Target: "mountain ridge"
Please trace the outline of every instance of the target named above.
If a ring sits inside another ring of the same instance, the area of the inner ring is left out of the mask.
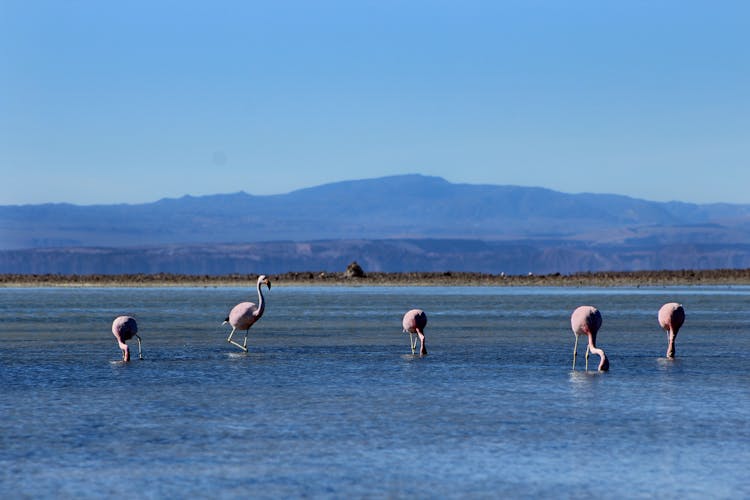
[[[83,205],[63,204],[17,205],[0,206],[0,248],[11,249],[56,246],[130,246],[183,243],[236,243],[240,242],[358,238],[379,239],[411,237],[481,239],[535,238],[553,236],[563,238],[577,237],[591,231],[624,231],[634,227],[666,226],[673,227],[716,224],[730,231],[737,226],[745,230],[750,226],[750,205],[714,204],[703,205],[681,202],[654,202],[621,195],[584,193],[567,194],[545,188],[502,185],[451,183],[439,177],[408,174],[370,179],[343,181],[296,190],[285,194],[255,195],[244,192],[162,199],[144,204]]]
[[[633,270],[682,267],[709,268],[750,265],[750,205],[654,202],[621,195],[585,193],[567,194],[545,188],[478,184],[453,184],[439,177],[410,174],[331,183],[274,195],[253,195],[245,192],[161,199],[150,203],[85,206],[66,204],[0,206],[0,267],[7,272],[72,272],[81,268],[93,272],[188,272],[204,269],[214,272],[240,272],[242,266],[263,262],[277,272],[339,265],[347,259],[364,261],[382,271],[441,270],[441,266],[457,265],[464,271],[570,272],[604,270]],[[296,249],[298,242],[303,248],[316,248],[330,258]],[[255,260],[238,255],[243,244],[246,251],[258,253]]]

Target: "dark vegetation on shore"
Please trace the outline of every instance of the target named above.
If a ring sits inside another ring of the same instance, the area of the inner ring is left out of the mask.
[[[565,275],[558,273],[542,275],[512,275],[463,272],[423,272],[389,273],[371,272],[356,276],[349,272],[292,272],[269,275],[274,285],[309,286],[331,285],[346,286],[530,286],[589,287],[703,285],[750,285],[750,269],[718,269],[714,270],[693,270],[614,272],[584,272]],[[95,286],[137,287],[162,286],[252,286],[257,278],[258,274],[235,274],[212,276],[159,273],[155,274],[122,274],[118,275],[0,274],[0,287]]]

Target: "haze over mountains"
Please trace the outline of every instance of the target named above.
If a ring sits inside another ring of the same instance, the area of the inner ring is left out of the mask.
[[[153,203],[86,206],[59,204],[0,206],[0,273],[73,273],[170,272],[209,274],[301,271],[308,270],[343,270],[347,263],[356,259],[369,271],[472,271],[518,273],[536,273],[615,270],[750,267],[750,205],[665,203],[604,194],[566,194],[546,189],[512,186],[453,184],[436,177],[408,175],[333,183],[279,195],[256,196],[245,193],[164,199]]]

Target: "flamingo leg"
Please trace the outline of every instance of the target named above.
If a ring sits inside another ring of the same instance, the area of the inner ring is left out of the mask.
[[[244,346],[235,341],[231,340],[230,343],[236,346],[246,352],[247,352],[247,348]]]
[[[590,352],[590,346],[587,345],[586,354],[585,356],[586,360],[586,371],[588,371],[588,363]]]
[[[573,370],[575,370],[577,353],[578,335],[576,334],[574,334],[575,338],[575,341],[573,355]]]
[[[409,332],[410,338],[410,343],[412,354],[414,355],[416,351],[416,340],[411,332]]]
[[[136,336],[138,342],[139,354],[139,359],[143,360],[141,345],[141,338],[136,333],[135,337]]]
[[[236,328],[234,326],[233,328],[228,338],[227,337],[227,342],[228,342],[238,347],[244,351],[247,352],[247,348],[244,346],[233,340],[232,341],[232,337],[235,332]],[[247,337],[245,337],[245,342],[246,344]]]
[[[249,329],[247,330],[246,330],[243,343],[243,349],[244,347],[247,352],[246,346],[247,344],[247,341]]]

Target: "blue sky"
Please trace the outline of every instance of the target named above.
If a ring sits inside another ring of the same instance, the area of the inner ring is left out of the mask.
[[[654,200],[750,203],[750,2],[738,1],[428,1],[129,2],[1,0],[0,17],[0,205],[65,201],[82,204],[150,201],[165,197],[246,191],[255,194],[280,193],[332,181],[407,173],[435,175],[457,182],[541,186],[567,192],[617,193]]]

